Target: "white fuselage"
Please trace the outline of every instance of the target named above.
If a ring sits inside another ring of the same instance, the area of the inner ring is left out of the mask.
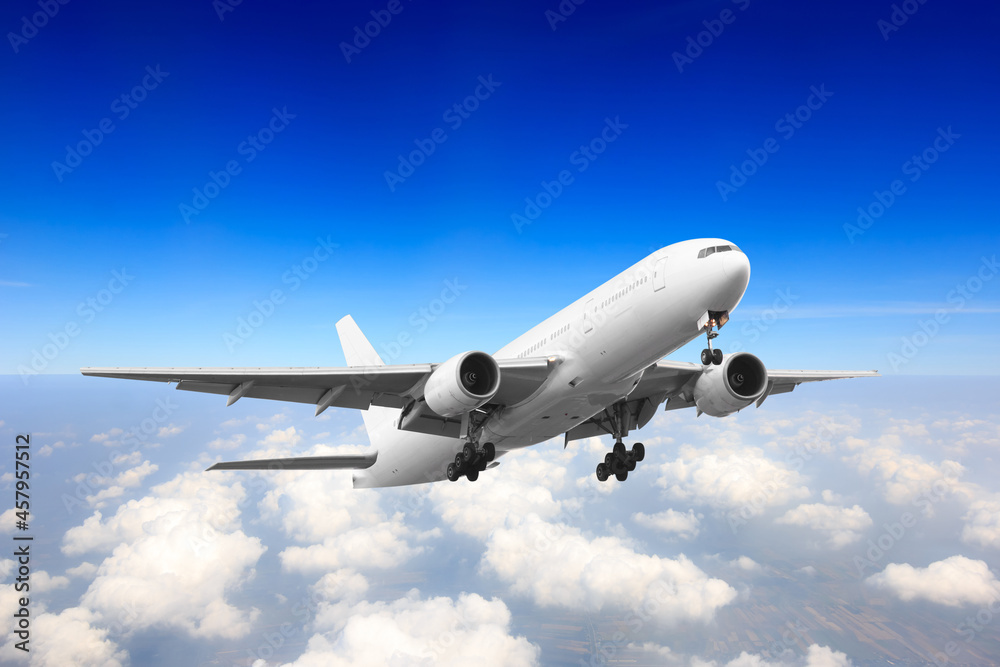
[[[535,444],[563,434],[628,395],[638,382],[644,369],[702,334],[706,311],[732,311],[743,297],[751,271],[745,254],[737,250],[699,257],[699,252],[708,247],[733,245],[722,239],[709,238],[686,241],[661,248],[526,332],[494,354],[495,359],[555,356],[561,360],[538,390],[521,403],[506,407],[484,424],[480,442],[493,442],[498,453]],[[355,474],[355,487],[403,485],[444,479],[447,465],[463,445],[459,439],[398,430],[394,418],[398,409],[370,408],[365,420],[378,455],[376,465]]]

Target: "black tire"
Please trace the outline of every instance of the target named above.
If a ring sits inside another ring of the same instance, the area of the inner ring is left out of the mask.
[[[632,456],[628,456],[626,460],[626,467],[629,472],[634,471],[636,467],[636,460]]]
[[[622,459],[614,458],[612,464],[609,469],[612,474],[617,475],[626,470],[626,463]]]
[[[463,459],[467,462],[471,461],[476,457],[477,453],[475,446],[471,443],[466,443],[463,447],[462,451],[462,455]]]
[[[604,482],[608,479],[609,475],[607,468],[604,463],[598,463],[596,470],[596,475],[599,482]]]
[[[494,460],[496,452],[494,444],[488,441],[483,447],[486,462],[490,462]]]
[[[450,463],[447,468],[446,474],[448,480],[453,482],[457,481],[460,475],[456,468],[454,463]]]
[[[718,349],[713,350],[713,355],[712,362],[716,365],[721,365],[723,361],[723,351]]]
[[[616,479],[620,482],[625,482],[628,476],[628,471],[626,470],[622,470],[616,473]]]
[[[613,449],[613,453],[616,458],[623,459],[626,455],[627,451],[623,443],[619,441],[615,443]]]
[[[470,482],[474,482],[478,479],[479,475],[479,470],[476,468],[470,468],[466,473],[467,478]]]
[[[466,466],[466,463],[462,454],[463,453],[458,453],[455,457],[454,464],[459,474],[461,474],[463,470]]]
[[[713,363],[713,356],[711,351],[706,348],[702,350],[701,355],[701,360],[703,365],[709,365]]]
[[[643,443],[639,442],[634,444],[632,448],[632,455],[636,462],[641,462],[644,458],[645,451]]]
[[[615,459],[615,455],[611,452],[608,452],[605,457],[604,462],[605,466],[609,469],[613,467]]]

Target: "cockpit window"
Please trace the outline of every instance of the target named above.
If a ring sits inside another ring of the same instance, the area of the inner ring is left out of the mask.
[[[699,251],[698,258],[704,258],[718,252],[734,251],[738,252],[742,252],[736,245],[722,245],[721,246],[717,246],[705,248]]]

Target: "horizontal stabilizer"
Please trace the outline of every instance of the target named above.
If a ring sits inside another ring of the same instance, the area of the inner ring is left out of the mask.
[[[377,452],[371,454],[360,455],[324,456],[248,460],[216,463],[207,470],[310,470],[343,469],[367,469],[376,463]]]

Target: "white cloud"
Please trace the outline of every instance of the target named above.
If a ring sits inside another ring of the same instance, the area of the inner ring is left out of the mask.
[[[848,449],[857,452],[843,459],[855,465],[864,474],[874,476],[882,485],[885,499],[894,505],[909,505],[919,496],[933,491],[936,495],[940,496],[965,489],[959,480],[965,468],[957,461],[945,460],[936,464],[925,461],[920,455],[903,452],[903,440],[899,435],[888,433],[873,441],[851,438],[845,439]]]
[[[90,438],[90,442],[98,442],[108,444],[113,444],[117,442],[117,436],[118,436],[125,432],[120,428],[115,427],[106,432],[95,434]]]
[[[72,577],[87,578],[91,578],[99,570],[95,564],[88,562],[84,562],[79,565],[66,570],[66,574]]]
[[[17,530],[16,525],[18,520],[16,508],[9,508],[0,515],[0,533],[12,533]]]
[[[167,437],[179,434],[187,427],[183,426],[179,426],[171,423],[171,424],[159,428],[157,434],[158,437]]]
[[[632,520],[640,525],[666,533],[675,533],[681,537],[688,539],[696,537],[699,531],[700,515],[696,515],[692,509],[685,513],[671,509],[650,515],[639,512],[632,515]]]
[[[833,549],[838,549],[860,539],[862,531],[872,526],[872,519],[865,510],[858,505],[849,508],[819,503],[803,504],[786,512],[783,516],[776,519],[774,523],[806,527],[826,533],[828,537],[827,545]]]
[[[745,507],[760,508],[778,506],[810,495],[804,479],[798,472],[767,458],[759,448],[747,447],[736,450],[724,450],[698,449],[685,444],[678,452],[678,458],[661,465],[658,485],[665,488],[667,497],[680,501],[709,506],[721,510],[733,510]]]
[[[748,572],[758,573],[764,571],[761,565],[747,556],[743,555],[729,562],[729,565],[735,568]]]
[[[239,506],[245,496],[241,485],[222,485],[220,476],[186,473],[152,488],[151,495],[121,505],[113,516],[104,519],[99,511],[65,534],[62,550],[68,555],[95,551],[114,552],[101,563],[94,579],[80,602],[106,620],[126,608],[134,610],[128,625],[132,628],[158,627],[183,630],[193,636],[234,638],[246,635],[258,613],[257,609],[239,610],[226,597],[253,574],[253,567],[265,549],[257,538],[246,536],[240,528]]]
[[[987,494],[970,502],[963,519],[965,523],[961,537],[964,542],[987,547],[1000,548],[1000,494]]]
[[[108,637],[109,630],[95,625],[99,619],[91,610],[80,607],[71,607],[57,614],[43,613],[35,618],[32,629],[31,664],[46,667],[62,667],[69,664],[78,667],[119,667],[128,662],[127,653]],[[9,645],[3,648],[7,652],[15,650]]]
[[[238,448],[245,442],[246,438],[245,434],[238,433],[226,438],[220,437],[208,443],[208,448],[215,450],[229,450]]]
[[[370,568],[387,569],[398,567],[423,550],[423,547],[412,547],[406,539],[414,534],[404,523],[402,514],[396,514],[388,520],[380,521],[374,525],[365,525],[324,539],[322,543],[305,546],[289,546],[280,553],[281,566],[287,571],[306,572],[319,572],[339,568],[366,569]]]
[[[769,661],[759,655],[743,652],[737,657],[727,663],[723,667],[849,667],[853,664],[844,653],[835,651],[828,647],[815,644],[809,646],[805,656],[793,657],[788,660]],[[692,667],[718,667],[719,663],[712,661],[705,661],[695,657],[691,662]]]
[[[675,560],[637,553],[619,537],[586,538],[578,528],[545,521],[531,514],[514,527],[496,529],[488,539],[481,567],[492,571],[516,593],[528,596],[539,605],[597,612],[607,610],[624,611],[640,606],[662,625],[670,625],[685,620],[710,621],[718,609],[734,599],[737,592],[722,580],[710,578],[682,554]]]
[[[925,568],[916,568],[908,564],[890,564],[881,572],[866,579],[867,584],[892,593],[904,601],[923,599],[949,606],[960,606],[966,604],[987,604],[1000,598],[1000,584],[984,561],[974,560],[957,555],[930,564]]]
[[[315,621],[318,632],[309,639],[305,653],[291,664],[300,667],[316,665],[340,666],[351,665],[436,665],[496,667],[536,665],[540,650],[523,637],[510,635],[511,612],[500,599],[487,600],[476,594],[463,593],[455,600],[444,597],[421,599],[417,591],[411,591],[407,597],[390,602],[323,605]]]

